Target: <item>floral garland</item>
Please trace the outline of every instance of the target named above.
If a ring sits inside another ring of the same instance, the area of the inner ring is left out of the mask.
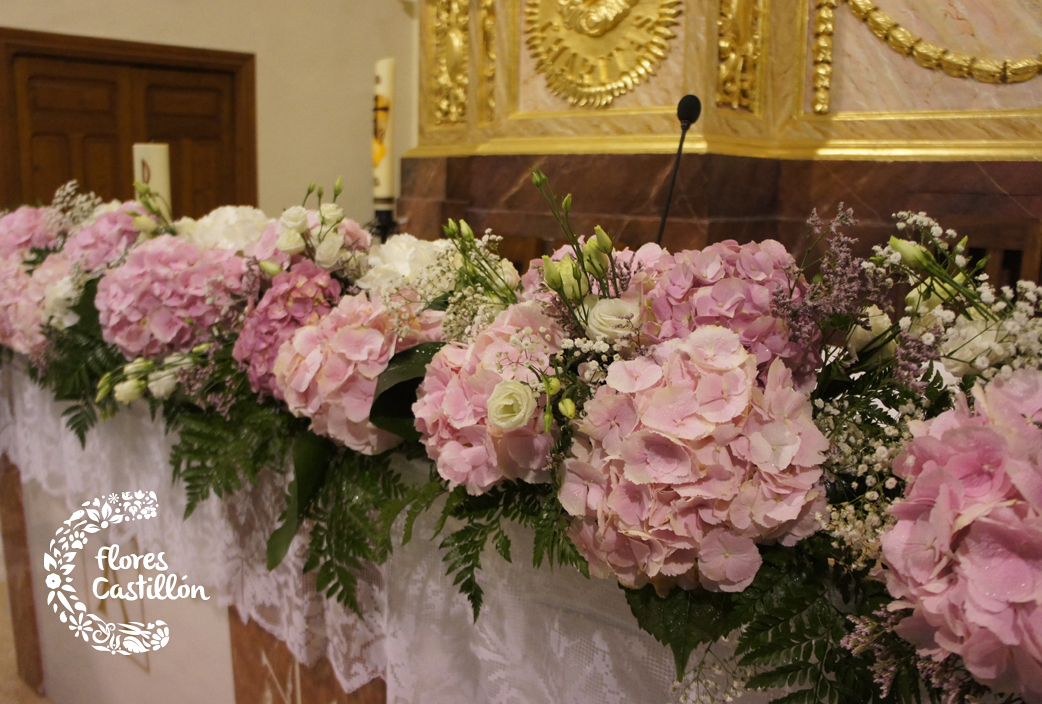
[[[487,545],[512,558],[505,522],[516,521],[535,532],[533,562],[570,565],[588,576],[618,580],[640,625],[673,650],[688,700],[723,702],[744,688],[776,691],[778,702],[1042,701],[1042,292],[1030,281],[995,290],[957,236],[923,214],[897,214],[898,235],[867,260],[854,257],[850,211],[808,222],[815,260],[798,264],[779,242],[713,244],[699,251],[668,252],[655,245],[620,250],[602,228],[582,238],[570,225],[571,195],[559,199],[538,171],[532,177],[568,241],[558,252],[531,263],[523,277],[497,253],[498,237],[450,220],[436,243],[401,235],[379,245],[341,210],[319,187],[275,220],[252,208],[221,208],[201,220],[166,221],[153,193],[140,185],[137,202],[105,204],[63,186],[51,207],[18,209],[0,219],[0,343],[29,358],[34,376],[68,404],[67,423],[82,441],[92,425],[143,397],[178,436],[170,462],[194,506],[293,463],[281,525],[268,542],[269,567],[279,564],[304,522],[310,527],[308,570],[316,570],[318,589],[356,609],[357,571],[393,550],[392,525],[402,520],[406,542],[419,515],[439,505],[439,530],[445,563],[478,617],[483,599],[478,576]],[[392,468],[394,453],[431,460],[430,480],[411,485]],[[729,658],[709,650],[719,640],[732,644]]]

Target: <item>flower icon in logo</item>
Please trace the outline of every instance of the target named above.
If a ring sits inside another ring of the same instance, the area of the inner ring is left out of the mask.
[[[90,618],[81,613],[74,618],[70,618],[69,627],[73,632],[75,636],[82,637],[85,642],[89,641],[88,634],[94,631]]]

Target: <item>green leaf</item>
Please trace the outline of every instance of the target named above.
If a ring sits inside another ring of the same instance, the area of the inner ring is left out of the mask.
[[[326,473],[336,452],[336,446],[331,440],[308,431],[300,434],[295,438],[293,446],[294,481],[297,487],[296,499],[297,503],[296,510],[299,515],[303,515],[325,480]]]
[[[370,422],[377,427],[399,436],[410,442],[418,442],[422,436],[414,427],[415,421],[411,408],[416,399],[416,391],[426,373],[427,366],[445,343],[425,343],[395,355],[390,361],[386,370],[379,376],[374,399],[370,412]]]
[[[289,484],[287,498],[287,507],[281,517],[282,523],[270,536],[267,547],[267,566],[270,571],[279,566],[285,558],[293,539],[299,530],[300,522],[324,484],[326,475],[337,448],[332,441],[308,431],[297,436],[293,445],[294,478]]]
[[[379,398],[384,392],[405,381],[416,379],[421,379],[425,376],[427,366],[445,343],[434,342],[421,344],[397,354],[389,361],[388,366],[378,379],[374,397]]]
[[[417,391],[422,379],[410,379],[402,382],[392,387],[381,394],[375,399],[370,410],[370,422],[377,427],[392,433],[410,442],[418,442],[422,437],[415,427],[415,419],[412,408],[417,396]]]
[[[660,642],[670,647],[674,655],[677,678],[682,678],[691,654],[699,645],[715,641],[731,631],[730,618],[731,605],[729,596],[698,589],[690,591],[675,587],[665,598],[658,595],[651,584],[639,590],[623,588],[629,605],[641,628],[651,634]]]

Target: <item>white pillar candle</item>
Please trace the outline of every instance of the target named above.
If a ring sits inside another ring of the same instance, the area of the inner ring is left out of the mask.
[[[373,152],[374,174],[373,196],[376,210],[392,210],[395,191],[394,132],[396,59],[386,58],[377,62],[375,68],[375,80]]]
[[[135,181],[143,182],[162,198],[161,208],[168,219],[172,216],[170,210],[172,204],[169,150],[169,144],[145,143],[133,144],[134,176]]]

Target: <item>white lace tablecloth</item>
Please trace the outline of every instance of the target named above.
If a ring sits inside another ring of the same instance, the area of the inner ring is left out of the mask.
[[[432,516],[420,520],[414,539],[381,568],[369,568],[358,589],[365,620],[315,593],[313,576],[301,574],[305,541],[298,536],[285,562],[272,573],[265,570],[266,542],[281,509],[286,476],[267,471],[258,485],[221,500],[210,498],[185,522],[183,487],[172,483],[168,457],[172,440],[141,403],[91,432],[85,450],[64,426],[60,404],[30,381],[18,360],[3,367],[0,412],[0,447],[21,470],[24,482],[38,481],[48,493],[65,500],[71,510],[84,501],[120,490],[155,490],[161,507],[158,519],[114,527],[114,542],[136,537],[143,552],[165,550],[168,562],[193,583],[216,586],[222,606],[232,606],[286,643],[298,660],[308,666],[326,656],[347,693],[380,676],[386,680],[390,704],[569,702],[666,704],[680,696],[671,691],[674,667],[670,651],[639,630],[620,589],[609,581],[585,579],[572,569],[530,568],[531,538],[521,529],[513,532],[515,565],[489,551],[479,580],[486,593],[480,621],[474,625],[469,605],[446,576],[437,546],[428,540]]]

